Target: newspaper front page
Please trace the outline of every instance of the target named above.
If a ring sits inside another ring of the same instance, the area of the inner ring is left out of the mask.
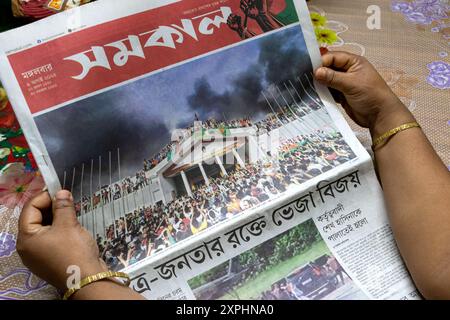
[[[0,74],[51,195],[62,188],[73,191],[79,222],[95,236],[103,258],[111,269],[127,271],[132,277],[131,288],[150,299],[281,299],[300,300],[323,299],[415,299],[419,296],[399,255],[386,214],[381,190],[369,155],[355,137],[337,108],[327,89],[314,81],[313,70],[320,65],[320,54],[305,0],[242,0],[129,1],[111,0],[92,3],[0,35]]]

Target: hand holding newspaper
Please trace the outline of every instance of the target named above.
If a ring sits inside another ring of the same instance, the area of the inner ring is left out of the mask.
[[[375,176],[371,159],[354,135],[335,105],[327,89],[314,81],[313,70],[321,65],[320,54],[304,0],[128,1],[110,0],[107,7],[100,1],[0,35],[0,59],[1,77],[51,194],[63,188],[73,192],[79,221],[96,238],[102,257],[112,270],[124,270],[132,275],[132,288],[148,299],[417,299],[418,295],[398,253],[387,218],[381,191]]]

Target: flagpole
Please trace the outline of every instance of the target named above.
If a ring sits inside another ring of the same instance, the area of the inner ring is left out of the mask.
[[[298,118],[300,122],[303,122],[303,125],[307,130],[308,131],[313,134],[317,137],[319,137],[316,132],[314,127],[313,127],[309,124],[308,123],[306,119],[306,113],[305,116],[303,118],[296,113],[299,111],[294,112],[290,106],[289,108]],[[289,93],[293,102],[301,112],[304,112],[300,106],[298,104],[295,98],[290,91],[285,82],[284,85],[286,89]],[[288,103],[286,98],[284,96],[279,88],[277,87],[278,90],[281,95],[286,103]]]
[[[74,166],[73,171],[72,179],[70,192],[73,194],[74,184],[76,169]],[[78,217],[77,218],[79,221]]]
[[[81,225],[84,227],[86,227],[84,223],[85,218],[83,214],[83,192],[84,168],[84,162],[82,165],[81,177],[80,190],[80,205]]]
[[[120,150],[118,147],[117,151],[118,157],[118,168],[119,178],[120,184],[121,196],[123,200],[123,206],[124,212],[127,212],[129,210],[128,205],[128,199],[125,201],[125,191],[123,187],[123,183],[121,173],[121,167],[120,154]],[[125,209],[125,202],[127,204]],[[127,196],[128,197],[128,193]]]
[[[277,85],[276,87],[277,89],[279,94],[282,98],[286,104],[287,107],[290,111],[294,117],[294,120],[289,123],[292,123],[295,128],[295,129],[299,131],[298,134],[296,133],[293,135],[296,136],[301,135],[305,133],[306,135],[306,132],[303,132],[302,128],[300,124],[297,125],[300,127],[297,127],[296,123],[299,118],[297,116],[292,110],[289,105],[289,104],[283,95],[281,91]],[[271,94],[274,100],[278,106],[282,111],[282,112],[285,116],[287,119],[287,116],[283,109],[281,105],[278,101],[274,94],[271,91]],[[310,134],[314,134],[316,132],[313,130],[308,130],[311,131]]]
[[[145,201],[144,192],[143,188],[145,187],[145,182],[144,180],[144,184],[141,189],[142,203],[142,207],[145,208]],[[143,174],[145,174],[144,172]]]
[[[97,240],[96,235],[95,213],[95,212],[93,208],[93,167],[93,159],[91,159],[91,163],[90,182],[90,192],[89,190],[90,196],[90,209],[92,226],[93,234],[95,240]]]
[[[128,233],[127,222],[126,215],[127,213],[125,208],[125,204],[124,193],[122,189],[123,183],[122,185],[121,171],[120,152],[120,148],[117,148],[118,166],[118,170],[119,184],[120,196],[122,200],[122,204],[123,210],[125,217],[124,219],[125,223],[125,232]]]
[[[280,128],[284,127],[289,134],[292,135],[291,131],[286,127],[285,127],[283,122],[282,121],[279,117],[278,114],[272,106],[272,105],[263,90],[262,92],[261,92],[263,96],[271,110],[273,114],[279,123],[280,124]],[[281,130],[279,130],[280,134],[281,137]]]
[[[71,186],[71,190],[70,188],[71,193],[73,193],[74,184],[76,169],[74,166],[73,171]]]
[[[103,231],[106,239],[107,234],[105,218],[104,211],[103,201],[102,197],[102,193],[101,174],[102,174],[101,167],[102,159],[101,161],[101,156],[99,156],[99,189],[100,203],[102,211],[103,227]]]
[[[64,171],[63,182],[63,187],[62,185],[63,191],[65,189],[66,181],[66,171]]]
[[[112,210],[110,210],[110,213],[113,220],[114,232],[116,237],[118,237],[117,229],[116,224],[116,220],[114,206],[113,200],[111,198],[112,177],[111,160],[111,151],[109,151],[109,188],[108,186],[109,192],[109,199],[110,209],[112,206]]]

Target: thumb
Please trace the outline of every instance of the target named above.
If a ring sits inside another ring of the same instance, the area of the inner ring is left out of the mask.
[[[79,223],[76,217],[76,213],[72,194],[66,190],[62,190],[57,192],[55,197],[53,201],[53,225],[74,225]]]
[[[345,94],[351,90],[351,85],[349,75],[343,72],[336,71],[326,67],[321,67],[316,70],[315,75],[316,79],[323,84],[329,87],[337,90]]]

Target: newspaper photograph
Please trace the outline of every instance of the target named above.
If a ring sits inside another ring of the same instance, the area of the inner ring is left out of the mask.
[[[133,275],[132,288],[148,299],[293,299],[298,300],[333,299],[379,299],[418,298],[398,252],[387,219],[380,189],[369,154],[358,141],[340,113],[327,89],[314,81],[313,72],[320,64],[320,55],[305,0],[127,1],[110,0],[115,3],[103,9],[101,1],[61,13],[17,30],[0,34],[0,66],[6,71],[0,75],[51,195],[62,188],[73,192],[78,220],[96,239],[102,258],[111,270],[124,270]]]
[[[355,285],[350,277],[329,250],[312,220],[310,219],[288,231],[279,235],[236,257],[192,279],[188,283],[197,299],[206,300],[216,299],[237,300],[254,300],[318,300],[322,299],[335,300],[367,299],[366,295]]]
[[[380,199],[380,191],[370,164],[359,164],[357,170],[346,170],[329,179],[320,181],[301,193],[291,196],[289,200],[268,205],[266,209],[252,214],[240,216],[226,224],[218,225],[215,231],[209,230],[199,236],[201,240],[194,242],[177,244],[178,250],[169,250],[162,254],[162,259],[145,259],[124,270],[134,275],[131,286],[136,291],[151,299],[280,300],[310,300],[421,299],[399,255],[386,215],[382,215],[385,206]],[[358,199],[366,199],[363,203]]]

